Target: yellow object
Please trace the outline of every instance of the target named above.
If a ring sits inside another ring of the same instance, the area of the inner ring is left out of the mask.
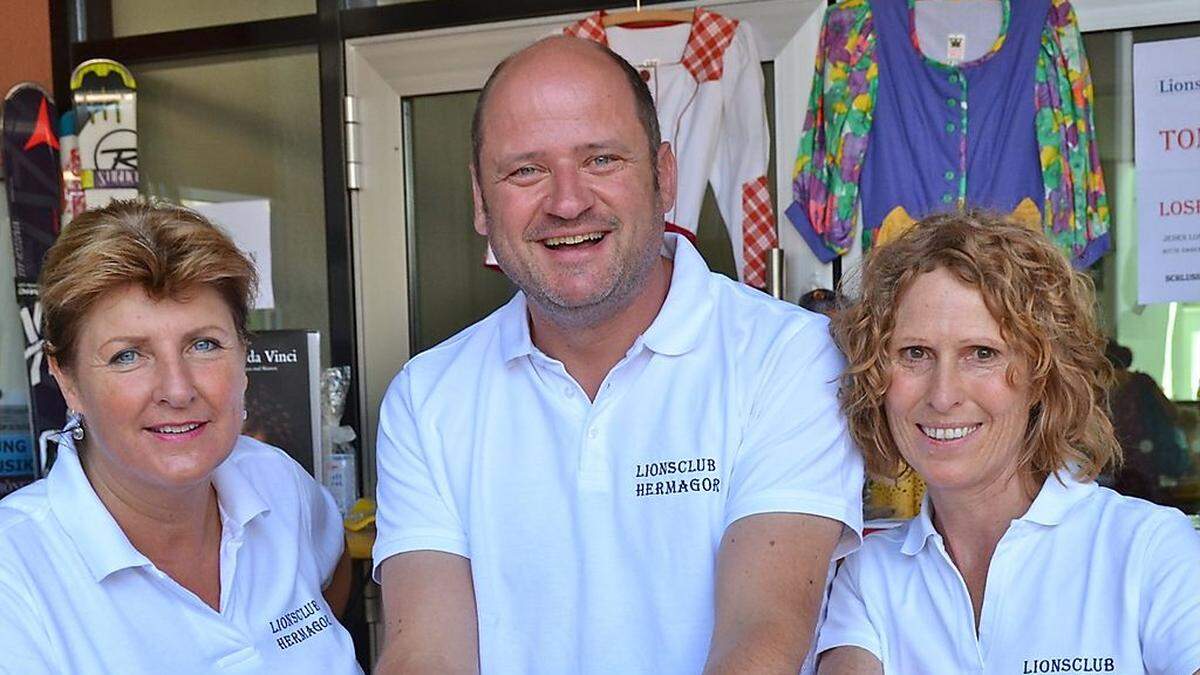
[[[878,517],[901,519],[913,518],[919,513],[925,490],[925,484],[914,472],[910,471],[895,480],[884,478],[872,478],[868,480],[868,511],[882,514]]]
[[[346,545],[351,557],[355,559],[372,559],[372,549],[376,536],[375,518],[376,505],[373,499],[360,498],[354,505],[344,519],[344,527],[346,531]]]
[[[885,218],[874,241],[876,246],[881,246],[898,238],[914,226],[915,221],[902,206],[895,206]]]
[[[1011,214],[1013,220],[1031,230],[1036,231],[1040,231],[1042,218],[1038,208],[1030,198],[1026,197],[1015,207]]]
[[[896,206],[885,217],[873,241],[875,246],[881,246],[897,239],[913,227],[917,223],[902,206]],[[1009,217],[1013,221],[1033,231],[1041,231],[1042,217],[1037,205],[1030,198],[1026,197],[1014,208]]]

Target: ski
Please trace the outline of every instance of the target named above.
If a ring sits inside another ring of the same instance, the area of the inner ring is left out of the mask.
[[[37,278],[46,254],[59,232],[62,194],[58,139],[54,129],[57,113],[53,102],[47,93],[36,84],[24,83],[14,87],[6,94],[0,115],[3,137],[0,147],[4,169],[9,216],[11,223],[19,323],[25,339],[24,361],[28,376],[30,429],[38,451],[33,467],[39,472],[45,465],[52,437],[64,426],[67,407],[50,373],[42,351],[41,324],[41,307],[38,297]]]

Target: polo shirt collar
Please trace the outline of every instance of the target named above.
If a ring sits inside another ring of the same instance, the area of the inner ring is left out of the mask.
[[[900,551],[906,555],[913,556],[919,553],[925,546],[929,538],[939,536],[933,525],[931,516],[932,508],[930,498],[927,493],[923,498],[921,510],[909,523],[906,536]]]
[[[500,348],[503,359],[507,363],[519,357],[530,355],[534,352],[534,348],[531,337],[526,298],[524,292],[518,291],[511,300],[498,310]]]
[[[1082,483],[1073,477],[1073,467],[1069,467],[1047,476],[1037,496],[1024,515],[1017,519],[1046,526],[1054,526],[1060,524],[1072,508],[1083,500],[1095,493],[1099,486],[1093,481]],[[938,534],[933,525],[931,515],[932,509],[928,493],[923,500],[921,511],[910,523],[906,537],[901,548],[902,553],[910,556],[915,555],[923,549],[930,537]]]
[[[655,319],[642,336],[641,341],[650,350],[667,355],[681,355],[693,349],[698,343],[713,311],[713,302],[708,286],[711,274],[702,256],[685,237],[677,233],[664,233],[662,255],[674,261],[669,291],[663,305]],[[500,348],[505,362],[531,354],[535,351],[530,332],[526,297],[523,292],[519,292],[498,311]]]
[[[1048,475],[1038,495],[1030,507],[1020,520],[1026,521],[1046,526],[1054,526],[1060,524],[1072,508],[1086,498],[1096,493],[1098,486],[1093,480],[1082,484],[1073,477],[1073,466]]]
[[[643,335],[642,342],[652,351],[671,356],[683,355],[697,346],[710,322],[714,302],[709,288],[711,273],[704,259],[687,238],[677,233],[667,233],[664,238],[663,256],[674,260],[670,287],[663,305],[655,319]]]
[[[73,442],[64,436],[58,447],[58,455],[47,479],[47,489],[51,510],[76,548],[95,581],[99,582],[111,574],[122,569],[151,565],[150,560],[136,550],[97,495],[85,474]]]
[[[151,561],[136,549],[99,498],[83,470],[77,451],[70,438],[60,441],[58,455],[47,479],[50,506],[57,519],[79,552],[95,581],[99,582],[118,570],[152,565]],[[233,453],[212,474],[224,526],[234,525],[239,531],[255,517],[269,510],[265,499],[237,464],[232,462]]]
[[[212,477],[222,515],[224,527],[234,526],[238,531],[232,534],[239,535],[248,523],[260,515],[268,513],[270,509],[267,501],[244,471],[240,463],[236,462],[237,446],[234,450],[214,471]]]

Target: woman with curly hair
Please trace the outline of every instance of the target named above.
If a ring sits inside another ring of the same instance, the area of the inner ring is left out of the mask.
[[[851,432],[874,475],[895,477],[912,470],[927,483],[927,496],[919,516],[900,527],[869,537],[838,571],[817,646],[821,673],[1109,672],[1192,673],[1200,669],[1200,539],[1180,512],[1121,495],[1094,483],[1102,468],[1121,461],[1107,409],[1106,390],[1112,373],[1095,319],[1093,286],[1040,234],[984,213],[934,215],[872,254],[862,270],[861,299],[835,317],[833,335],[849,360],[839,393]]]

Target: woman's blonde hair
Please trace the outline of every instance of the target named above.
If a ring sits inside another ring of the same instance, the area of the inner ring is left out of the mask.
[[[1109,464],[1119,465],[1121,457],[1108,412],[1107,393],[1113,370],[1104,354],[1106,341],[1096,324],[1094,286],[1087,275],[1073,270],[1064,255],[1042,234],[989,213],[972,211],[927,217],[898,239],[871,252],[861,270],[859,299],[833,318],[833,336],[849,361],[840,382],[839,396],[852,436],[863,452],[870,473],[894,478],[908,469],[890,432],[884,405],[893,360],[888,348],[895,325],[895,311],[901,297],[917,276],[943,268],[980,293],[989,311],[999,325],[1002,338],[1019,356],[1006,374],[1011,382],[1017,377],[1016,367],[1021,364],[1033,399],[1018,467],[1032,476],[1042,476],[1074,464],[1077,478],[1092,480]]]
[[[249,339],[246,321],[257,286],[256,267],[230,239],[199,213],[178,206],[143,200],[115,201],[106,207],[82,213],[66,227],[47,255],[39,280],[45,352],[66,369],[72,365],[83,320],[96,301],[109,292],[131,285],[140,286],[151,298],[181,298],[201,288],[213,288],[229,306],[235,326],[243,340]]]

